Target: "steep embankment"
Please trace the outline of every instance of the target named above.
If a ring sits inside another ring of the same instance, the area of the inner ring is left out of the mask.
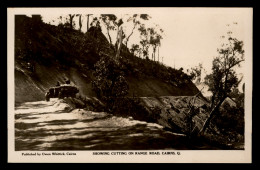
[[[138,79],[134,77],[127,77],[129,84],[129,96],[131,96],[131,94],[134,94],[141,97],[150,97],[169,96],[191,96],[195,95],[198,91],[198,89],[190,82],[186,84],[184,84],[180,87],[173,86],[157,78],[152,77],[148,77],[144,79]]]
[[[34,20],[25,16],[16,16],[15,21],[16,26],[15,35],[15,103],[17,104],[22,102],[40,100],[44,100],[44,94],[50,87],[54,86],[57,82],[64,83],[64,78],[68,78],[79,87],[81,96],[95,97],[95,94],[92,89],[92,85],[94,65],[100,58],[103,54],[108,55],[113,57],[113,48],[108,42],[105,36],[98,30],[93,27],[85,34],[78,31],[69,29],[63,26],[56,26],[45,24],[40,21]],[[184,80],[184,78],[174,79],[184,74],[180,71],[171,69],[174,74],[170,76],[169,69],[151,61],[137,58],[132,56],[128,51],[122,54],[121,64],[125,66],[125,72],[129,87],[129,92],[128,96],[152,97],[165,96],[191,96],[196,94],[198,90],[194,84],[190,81]],[[137,74],[143,74],[137,77]],[[163,79],[167,76],[167,80]],[[180,83],[177,86],[176,82]],[[157,70],[164,70],[160,72]],[[164,77],[160,75],[161,73]],[[168,82],[173,81],[173,83]]]
[[[22,69],[18,64],[16,64],[15,77],[15,103],[18,104],[23,102],[34,101],[45,100],[45,94],[49,88],[56,85],[57,81],[61,83],[65,83],[63,78],[69,78],[72,84],[76,84],[80,90],[79,94],[83,96],[85,95],[90,96],[94,96],[95,98],[95,93],[92,91],[90,78],[86,75],[81,73],[75,68],[71,68],[67,70],[61,70],[55,67],[48,67],[42,66],[38,64],[35,65],[35,72],[32,74],[26,70]]]

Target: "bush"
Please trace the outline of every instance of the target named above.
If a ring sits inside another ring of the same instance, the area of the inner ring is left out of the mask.
[[[212,120],[209,127],[206,131],[207,131],[207,133],[205,137],[212,142],[214,142],[220,144],[224,146],[229,146],[235,148],[237,143],[244,143],[244,112],[243,108],[237,107],[231,107],[228,105],[224,105],[223,107],[218,113]]]
[[[119,64],[117,64],[115,60],[108,56],[103,56],[95,65],[95,70],[93,74],[94,79],[92,82],[92,86],[98,97],[113,107],[115,99],[124,97],[128,94],[128,90],[129,88],[123,72],[120,67]]]

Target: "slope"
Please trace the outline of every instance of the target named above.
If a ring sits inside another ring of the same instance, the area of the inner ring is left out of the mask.
[[[68,78],[79,87],[81,96],[96,96],[91,87],[95,62],[96,63],[102,55],[108,55],[113,57],[114,53],[114,47],[107,40],[100,30],[98,30],[93,27],[85,34],[76,30],[72,30],[62,25],[56,26],[50,25],[37,20],[37,22],[30,17],[17,15],[15,19],[15,99],[16,103],[38,100],[43,100],[45,92],[51,87],[55,85],[57,81],[64,83],[64,78]],[[153,97],[160,96],[191,96],[199,92],[196,87],[181,70],[175,70],[154,61],[137,58],[127,51],[122,51],[120,62],[124,66],[124,70],[129,86],[129,96]]]

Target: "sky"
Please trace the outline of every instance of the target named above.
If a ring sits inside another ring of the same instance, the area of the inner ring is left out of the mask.
[[[114,14],[118,17],[127,17],[136,13],[141,14],[145,13],[151,16],[149,21],[144,22],[147,26],[155,24],[158,24],[164,31],[163,39],[161,40],[160,55],[160,60],[162,63],[162,55],[164,64],[178,69],[178,68],[182,67],[186,70],[196,66],[201,62],[207,74],[211,72],[212,62],[213,58],[218,55],[217,48],[220,48],[222,41],[221,36],[225,36],[228,31],[232,31],[234,37],[240,40],[244,41],[244,47],[250,50],[250,42],[252,38],[251,32],[252,26],[252,11],[248,8],[76,8],[60,8],[56,9],[40,9],[32,10],[28,13],[41,14],[44,22],[57,25],[59,16],[65,16],[69,14],[93,14],[97,16],[101,14]],[[138,32],[136,30],[130,39],[129,44],[135,43],[140,41]],[[237,72],[241,78],[244,66],[243,62],[241,68],[237,68]],[[84,16],[82,32],[86,32],[86,18]],[[130,33],[132,26],[130,22],[127,30],[126,28],[126,36]],[[76,29],[78,26],[78,17],[75,18],[76,24]],[[116,38],[116,33],[111,33],[112,37]],[[103,29],[104,34],[106,35],[105,29]],[[245,49],[245,54],[248,52]],[[247,58],[246,54],[245,59]]]

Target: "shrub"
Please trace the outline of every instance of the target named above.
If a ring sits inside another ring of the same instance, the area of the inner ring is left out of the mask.
[[[108,56],[103,56],[95,65],[95,69],[93,75],[94,78],[92,82],[92,86],[98,97],[104,101],[109,105],[110,105],[112,108],[116,99],[116,98],[120,98],[124,97],[128,94],[128,90],[129,88],[123,72],[120,67],[115,60]]]

